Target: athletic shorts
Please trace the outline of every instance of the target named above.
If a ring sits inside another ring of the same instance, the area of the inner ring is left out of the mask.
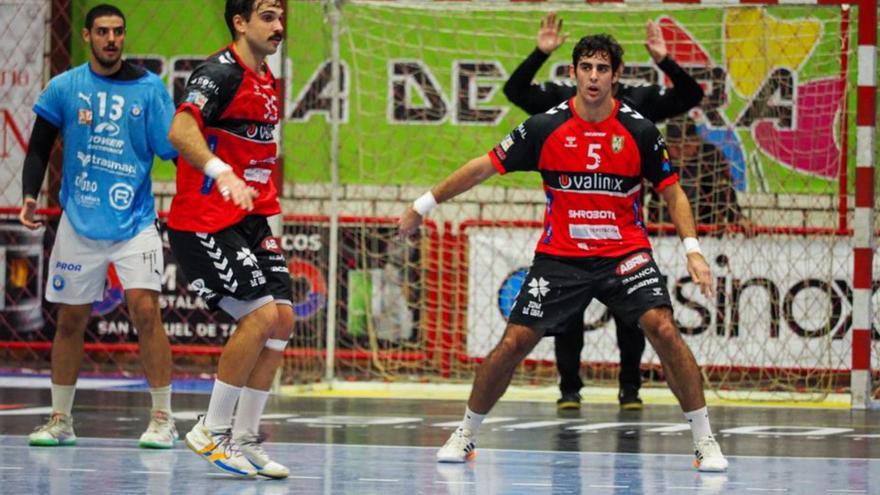
[[[188,289],[202,297],[212,309],[221,309],[238,319],[268,302],[292,305],[292,281],[280,242],[272,233],[265,216],[248,216],[236,224],[215,233],[200,233],[168,229],[169,242],[175,257],[189,283]]]
[[[149,225],[131,239],[121,241],[93,240],[82,236],[75,231],[64,212],[60,220],[48,267],[46,291],[46,300],[53,303],[74,304],[87,304],[102,300],[109,263],[113,263],[117,274],[124,289],[147,289],[160,292],[164,262],[161,237],[155,224]]]
[[[565,328],[564,323],[576,315],[581,315],[594,297],[604,304],[627,325],[636,325],[642,314],[655,307],[672,307],[666,284],[666,278],[662,275],[649,250],[640,250],[618,258],[573,259],[537,254],[521,288],[509,318],[509,322],[545,331],[549,334],[562,333]]]

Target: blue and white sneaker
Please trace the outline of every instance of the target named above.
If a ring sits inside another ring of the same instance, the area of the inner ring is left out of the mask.
[[[232,438],[231,429],[220,432],[210,431],[205,425],[203,415],[198,418],[197,424],[185,435],[185,442],[189,448],[216,468],[228,474],[244,477],[253,477],[258,473],[242,453]]]

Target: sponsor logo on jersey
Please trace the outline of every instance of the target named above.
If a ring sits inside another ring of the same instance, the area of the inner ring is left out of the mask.
[[[568,218],[573,219],[607,219],[616,220],[616,215],[614,211],[606,210],[568,210]]]
[[[262,124],[252,123],[245,129],[245,135],[247,138],[261,141],[271,141],[274,137],[273,133],[275,126],[272,124]]]
[[[83,125],[91,125],[92,121],[92,111],[89,109],[79,109],[78,114],[78,124]]]
[[[527,132],[525,127],[524,124],[520,124],[516,129],[516,131],[520,136],[521,139],[525,139],[527,135]]]
[[[511,146],[513,146],[514,142],[513,135],[509,134],[501,141],[500,146],[504,152],[508,151]]]
[[[562,174],[559,176],[558,183],[560,188],[566,190],[602,191],[615,192],[624,192],[624,178],[609,175],[601,173],[574,175]]]
[[[586,131],[584,134],[585,137],[605,137],[607,133],[605,132]]]
[[[77,159],[80,160],[82,167],[87,167],[91,162],[91,158],[92,158],[90,154],[87,154],[80,151],[77,151]]]
[[[184,101],[192,104],[201,110],[203,110],[209,99],[202,93],[198,91],[190,91]]]
[[[566,136],[564,146],[566,148],[577,148],[577,138],[574,136]]]
[[[261,247],[264,249],[274,253],[279,254],[282,252],[278,239],[274,237],[270,236],[265,238],[261,242]]]
[[[119,126],[112,122],[102,122],[95,127],[94,132],[98,134],[104,134],[113,137],[117,136],[119,134],[120,130]]]
[[[134,198],[134,189],[129,184],[121,183],[116,183],[109,189],[109,198],[111,207],[117,210],[125,210],[130,207]]]
[[[651,261],[651,257],[648,253],[640,252],[641,253],[636,253],[626,258],[616,267],[615,272],[616,273],[621,276],[626,275],[640,268]]]
[[[499,160],[504,161],[507,157],[506,153],[505,153],[500,144],[499,144],[493,150]]]
[[[618,135],[612,135],[612,150],[614,153],[618,153],[623,150],[624,144],[625,144],[625,140],[624,136]]]
[[[272,170],[265,168],[254,167],[245,169],[244,174],[244,179],[249,182],[255,182],[259,183],[264,184],[268,183],[271,177]]]
[[[618,240],[622,239],[618,226],[614,225],[595,225],[573,224],[569,226],[569,234],[571,238],[580,240],[584,239],[597,240]]]

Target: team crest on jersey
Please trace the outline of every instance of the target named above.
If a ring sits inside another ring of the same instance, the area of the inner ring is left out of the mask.
[[[614,153],[618,153],[622,150],[624,146],[625,140],[624,136],[618,135],[612,135],[612,149]]]
[[[92,121],[92,111],[89,109],[79,109],[78,114],[78,123],[81,125],[91,125]]]
[[[130,108],[130,113],[133,118],[137,118],[141,116],[143,112],[142,108],[139,104],[135,104]]]

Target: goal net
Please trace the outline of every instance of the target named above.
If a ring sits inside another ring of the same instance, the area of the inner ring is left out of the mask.
[[[411,200],[467,160],[489,150],[528,116],[506,99],[501,87],[516,67],[533,49],[541,15],[556,9],[571,37],[535,74],[535,82],[567,79],[572,45],[582,34],[611,32],[625,48],[624,83],[671,85],[644,47],[646,21],[658,22],[671,57],[699,82],[707,96],[684,116],[657,124],[668,137],[703,234],[703,245],[717,280],[717,295],[710,300],[700,295],[688,277],[680,243],[670,230],[664,207],[647,190],[644,213],[649,221],[658,264],[667,275],[678,321],[712,388],[727,397],[763,397],[763,391],[785,392],[784,397],[815,399],[847,388],[850,364],[853,261],[850,240],[854,161],[854,16],[842,7],[754,6],[730,7],[554,4],[526,5],[503,2],[428,3],[420,2],[347,2],[340,9],[338,47],[340,87],[322,87],[324,98],[339,97],[338,170],[343,190],[335,207],[340,214],[367,217],[396,217]],[[435,228],[418,243],[418,255],[404,260],[396,253],[389,276],[387,254],[364,248],[351,255],[341,250],[338,342],[363,357],[335,366],[336,377],[468,381],[476,365],[500,339],[514,294],[518,293],[540,232],[545,206],[537,174],[514,174],[493,179],[432,213]],[[603,306],[594,302],[585,315],[586,344],[582,354],[585,375],[596,383],[614,383],[619,360],[613,321]],[[322,26],[323,42],[293,52],[293,94],[306,95],[335,56],[331,26]],[[545,339],[516,372],[516,383],[555,383],[552,339]],[[299,133],[287,146],[289,161],[308,167],[316,140]],[[313,28],[324,7],[309,2],[291,4],[291,25]],[[304,115],[303,132],[327,125],[329,104]],[[643,374],[650,380],[663,379],[658,360],[650,347],[643,360]],[[366,230],[360,243],[396,245],[391,232]],[[382,292],[399,283],[402,291]]]

